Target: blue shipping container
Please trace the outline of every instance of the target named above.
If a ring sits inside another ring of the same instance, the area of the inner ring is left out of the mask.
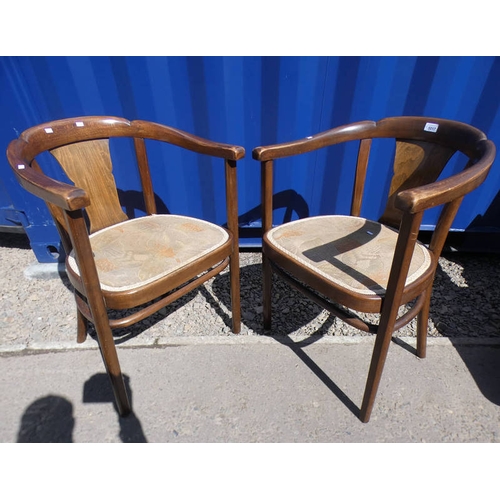
[[[0,138],[4,148],[26,128],[49,120],[86,115],[111,115],[159,122],[220,142],[244,146],[248,154],[238,165],[241,246],[260,245],[260,168],[250,155],[253,147],[305,137],[336,126],[359,120],[378,120],[387,116],[422,115],[460,120],[480,128],[500,146],[500,58],[494,57],[0,57]],[[348,145],[276,162],[276,206],[275,221],[330,212],[347,213],[353,179],[353,148]],[[225,222],[222,167],[216,162],[205,162],[174,148],[158,148],[151,152],[156,195],[163,210],[199,216],[221,224]],[[39,262],[52,262],[59,248],[59,238],[45,205],[18,185],[4,156],[0,163],[0,226],[11,229],[18,227],[26,231]],[[453,230],[488,234],[491,240],[500,231],[499,206],[500,171],[495,165],[483,186],[466,197],[454,223]],[[380,186],[365,201],[362,215],[376,218],[380,215],[390,176],[387,167],[391,152],[383,141],[372,150],[368,182]],[[135,197],[139,183],[127,154],[115,147],[117,165],[115,172],[126,211],[141,211]],[[431,210],[424,218],[422,229],[433,228],[438,214]],[[167,167],[175,170],[175,185],[166,183],[160,172]],[[460,167],[452,163],[447,171]]]

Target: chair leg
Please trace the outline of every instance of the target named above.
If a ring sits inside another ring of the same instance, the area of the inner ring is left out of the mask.
[[[360,418],[363,423],[367,423],[370,418],[383,370],[392,336],[394,325],[394,323],[385,327],[385,329],[378,331],[373,352],[368,376],[366,385],[360,414]]]
[[[77,343],[84,343],[87,337],[88,322],[87,318],[83,315],[77,307]]]
[[[234,334],[240,333],[241,329],[241,315],[240,292],[240,278],[239,255],[237,248],[230,257],[230,279],[231,297],[232,319],[232,329]]]
[[[263,325],[265,330],[271,330],[271,300],[272,278],[272,270],[271,265],[264,252],[262,256],[263,275],[262,273],[263,285]]]
[[[418,315],[417,320],[417,356],[420,358],[425,358],[426,356],[427,335],[429,314],[430,307],[431,293],[431,287],[424,292],[426,294],[425,301],[424,305]]]
[[[86,291],[86,296],[90,313],[94,323],[101,353],[105,367],[111,382],[119,414],[124,416],[131,411],[131,407],[119,363],[115,345],[107,314],[106,306],[102,295],[97,272],[82,210],[77,210],[70,212],[65,212],[65,219],[68,226],[73,248],[80,248],[80,254],[77,260],[82,282]],[[81,322],[80,316],[77,321]],[[81,332],[80,323],[78,328]]]
[[[125,416],[130,413],[131,407],[123,377],[118,359],[116,348],[111,329],[109,325],[107,317],[103,318],[99,318],[94,322],[101,354],[105,367],[107,373],[110,379],[118,411],[121,416]]]
[[[360,419],[365,423],[369,421],[382,374],[397,317],[406,278],[410,264],[418,232],[424,212],[413,213],[405,212],[402,218],[398,240],[395,251],[385,297],[383,301],[380,319],[367,381],[360,414]]]

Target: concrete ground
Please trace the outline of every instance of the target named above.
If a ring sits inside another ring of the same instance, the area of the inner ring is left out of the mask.
[[[497,344],[459,343],[453,344],[446,339],[431,339],[426,360],[419,359],[413,354],[412,339],[399,340],[391,346],[371,421],[365,425],[357,418],[373,343],[371,338],[344,339],[316,338],[294,341],[284,338],[246,337],[196,338],[167,341],[161,346],[119,347],[119,356],[132,398],[133,414],[125,418],[118,417],[98,350],[90,337],[79,349],[26,353],[4,352],[0,358],[0,379],[1,409],[0,442],[66,442],[245,443],[343,443],[500,442],[500,349]]]

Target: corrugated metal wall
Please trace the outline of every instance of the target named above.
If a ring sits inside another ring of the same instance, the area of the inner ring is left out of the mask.
[[[492,57],[2,57],[0,61],[0,139],[4,147],[25,128],[41,122],[73,116],[106,114],[161,122],[217,141],[243,145],[248,153],[239,168],[239,208],[242,229],[241,244],[257,243],[251,228],[259,226],[260,184],[258,163],[250,158],[254,146],[296,139],[348,122],[399,115],[425,115],[460,120],[478,127],[500,146],[500,58]],[[352,146],[342,146],[332,150],[306,155],[278,163],[276,174],[277,201],[276,222],[293,213],[293,217],[348,210],[352,180]],[[183,156],[172,148],[154,150],[156,192],[165,209],[204,217],[219,223],[225,222],[221,165]],[[15,213],[27,231],[38,259],[44,260],[44,249],[58,240],[44,206],[18,187],[9,170],[5,157],[0,163],[3,224],[14,224]],[[500,231],[496,199],[500,186],[500,171],[495,165],[485,185],[467,197],[453,226],[457,230],[470,229]],[[390,151],[383,142],[375,148],[371,156],[370,184],[379,186],[365,202],[364,216],[379,216],[390,179],[386,167]],[[126,170],[116,174],[122,184],[121,189],[132,197],[138,185],[126,158],[116,148],[116,155]],[[175,172],[173,182],[167,182],[162,173],[163,164]],[[434,226],[437,214],[431,211],[424,220],[424,227]]]

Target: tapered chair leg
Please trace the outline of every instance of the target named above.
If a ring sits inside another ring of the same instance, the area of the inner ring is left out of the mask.
[[[272,270],[271,265],[264,252],[262,256],[263,275],[262,273],[263,285],[263,324],[265,330],[271,330],[271,300],[272,278]]]
[[[111,382],[119,414],[124,416],[131,412],[131,407],[119,363],[116,348],[99,282],[98,274],[93,259],[89,258],[92,254],[92,250],[87,234],[86,223],[81,210],[65,213],[65,218],[71,234],[73,247],[81,247],[81,259],[77,260],[78,265],[85,288],[88,304],[98,338],[98,342],[105,367]],[[79,324],[77,329],[81,329],[81,317],[78,317]]]
[[[83,315],[77,307],[77,343],[81,343],[85,342],[86,338],[87,338],[88,322],[87,318]]]
[[[118,359],[116,348],[111,329],[106,321],[96,321],[95,327],[101,354],[105,367],[107,373],[110,379],[118,411],[121,416],[125,416],[131,412],[131,406]]]
[[[367,423],[369,421],[380,382],[387,355],[392,336],[393,326],[392,324],[391,326],[377,333],[377,335],[373,352],[368,376],[362,403],[360,415],[360,419],[363,423]]]
[[[421,310],[418,315],[417,320],[417,356],[420,358],[426,358],[427,334],[431,295],[431,288],[430,288],[424,292],[426,295],[424,304]]]
[[[240,278],[239,255],[238,251],[234,251],[230,259],[230,279],[231,297],[232,319],[232,329],[234,334],[240,333],[241,327],[241,315],[240,292]]]

